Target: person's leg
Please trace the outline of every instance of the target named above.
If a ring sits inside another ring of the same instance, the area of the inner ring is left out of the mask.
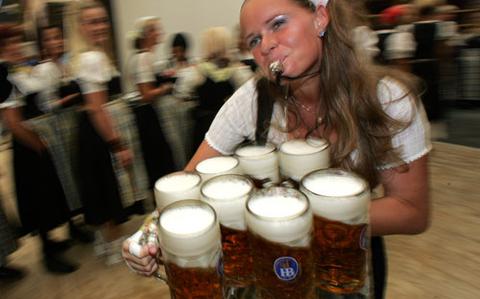
[[[49,272],[61,274],[65,274],[73,272],[77,270],[78,266],[73,264],[62,257],[60,253],[65,250],[70,246],[68,241],[54,241],[49,238],[47,231],[43,229],[39,231],[39,235],[42,243],[42,248],[44,260],[44,264],[46,268]]]

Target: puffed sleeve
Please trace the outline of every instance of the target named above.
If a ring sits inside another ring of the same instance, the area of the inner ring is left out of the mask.
[[[255,131],[257,108],[257,97],[255,80],[251,79],[242,86],[229,98],[218,112],[207,133],[205,138],[209,145],[216,150],[224,155],[228,155],[232,154],[237,146],[246,139],[253,140]]]
[[[61,72],[56,65],[52,62],[46,62],[36,66],[32,69],[31,76],[37,80],[42,84],[42,88],[39,92],[38,105],[43,112],[48,112],[52,111],[55,106],[54,103],[58,98],[57,92],[59,87],[62,75]]]
[[[398,152],[403,162],[408,163],[415,161],[428,153],[432,148],[430,133],[430,125],[427,119],[423,105],[420,101],[416,102],[406,94],[405,90],[401,84],[391,79],[383,79],[378,86],[378,95],[385,112],[391,117],[398,120],[408,122],[408,126],[394,135],[392,139],[392,145]],[[398,165],[388,164],[381,167],[383,169],[391,168]]]
[[[108,58],[105,53],[98,51],[91,51],[80,54],[79,59],[77,63],[77,77],[82,93],[85,94],[108,90],[108,83],[111,79],[112,73],[111,67],[109,63]]]
[[[190,99],[194,96],[195,92],[195,88],[206,79],[201,75],[196,66],[191,66],[178,71],[178,78],[175,83],[174,90],[174,96],[184,99]]]
[[[155,76],[153,66],[154,68],[154,62],[153,55],[148,52],[138,53],[134,58],[133,71],[133,79],[135,84],[140,84],[144,83],[155,82]]]

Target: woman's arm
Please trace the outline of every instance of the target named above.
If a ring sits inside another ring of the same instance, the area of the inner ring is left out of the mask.
[[[27,146],[39,153],[43,152],[46,148],[46,146],[39,136],[24,124],[19,108],[7,108],[5,109],[1,109],[1,114],[5,124],[9,129],[15,138],[22,143]]]
[[[116,156],[116,157],[123,166],[127,166],[131,163],[132,155],[129,149],[121,144],[120,136],[116,132],[113,127],[113,123],[109,115],[102,106],[106,101],[107,95],[107,91],[98,91],[90,93],[84,95],[86,103],[85,107],[90,118],[96,130],[104,141],[110,145],[112,151]]]
[[[410,163],[406,172],[403,167],[386,170],[381,173],[381,180],[385,190],[385,197],[373,201],[371,205],[370,214],[372,235],[407,234],[418,234],[423,232],[428,228],[430,220],[429,188],[428,171],[428,156],[426,155],[421,158]]]
[[[156,97],[161,96],[167,94],[172,91],[173,87],[173,84],[169,83],[165,83],[156,88],[154,86],[151,82],[146,82],[148,83],[139,83],[138,82],[137,87],[142,97],[142,101],[145,102],[150,102],[155,101]]]

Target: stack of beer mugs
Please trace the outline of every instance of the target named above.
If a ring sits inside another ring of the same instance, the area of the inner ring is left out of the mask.
[[[158,226],[159,242],[165,261],[169,284],[173,298],[192,298],[187,292],[208,298],[218,298],[218,288],[223,289],[223,298],[337,298],[348,298],[352,293],[355,298],[361,298],[367,286],[367,256],[369,241],[369,211],[370,194],[367,182],[350,172],[329,168],[329,144],[321,139],[296,140],[284,142],[277,151],[272,144],[260,145],[250,144],[239,147],[234,156],[209,158],[198,164],[195,172],[178,172],[161,177],[155,185],[155,195],[160,214],[155,220]],[[235,292],[240,289],[254,289],[255,297]],[[223,263],[219,262],[218,251],[223,252]],[[156,231],[149,225],[144,225],[148,232]],[[197,275],[187,279],[183,275]],[[203,286],[208,281],[212,287]],[[294,182],[285,185],[282,181]]]

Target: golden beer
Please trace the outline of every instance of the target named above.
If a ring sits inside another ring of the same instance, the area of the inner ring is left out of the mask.
[[[315,261],[315,286],[330,293],[341,294],[349,294],[360,292],[366,281],[367,257],[369,238],[368,222],[369,215],[368,211],[370,199],[370,194],[367,183],[360,177],[342,170],[332,169],[315,171],[305,176],[301,182],[301,191],[305,193],[309,199],[314,216],[314,240],[312,245]]]
[[[229,287],[246,287],[253,284],[254,280],[253,273],[252,257],[248,240],[244,215],[245,211],[245,203],[253,190],[253,184],[251,180],[244,176],[232,174],[217,176],[206,181],[201,189],[201,200],[210,204],[215,210],[219,219],[222,237],[222,245],[224,264],[225,285]]]
[[[307,198],[300,192],[294,189],[279,187],[274,187],[262,190],[251,196],[247,203],[246,219],[249,233],[249,237],[253,255],[253,265],[256,282],[256,292],[257,298],[267,299],[288,298],[313,298],[314,294],[313,281],[314,268],[312,252],[310,246],[312,238],[312,215]]]
[[[256,294],[258,298],[267,299],[290,298],[294,299],[301,298],[313,298],[313,279],[314,267],[310,247],[291,247],[271,242],[253,233],[249,233],[250,241],[254,258],[254,270],[256,278]],[[294,266],[291,262],[301,264],[300,274],[291,280],[284,280],[275,275],[273,270],[276,260],[283,257],[288,257],[293,259],[291,260],[287,259],[279,263],[277,267],[278,271],[291,272],[296,270],[291,270]]]
[[[352,225],[348,225],[341,222],[329,220],[318,216],[314,216],[314,244],[312,245],[315,262],[316,279],[319,283],[321,288],[334,293],[354,293],[363,287],[366,278],[367,246],[365,236],[367,228],[367,224]]]
[[[255,281],[253,270],[253,259],[247,232],[246,230],[238,230],[229,228],[221,225],[222,241],[222,246],[224,266],[224,272],[225,286],[243,287],[253,285]]]
[[[203,298],[223,298],[223,271],[221,247],[220,228],[215,212],[211,206],[199,200],[181,200],[166,206],[160,214],[159,219],[159,239],[167,276],[171,297],[178,299]]]
[[[211,299],[223,299],[223,291],[221,281],[221,274],[217,268],[182,268],[173,263],[165,263],[165,268],[171,293],[171,298],[180,299],[200,298]]]

